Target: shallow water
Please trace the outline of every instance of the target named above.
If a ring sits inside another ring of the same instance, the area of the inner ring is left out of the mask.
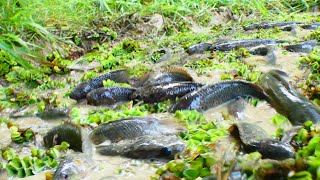
[[[163,162],[152,162],[149,160],[135,160],[118,156],[102,156],[95,153],[94,146],[88,146],[92,149],[87,152],[93,152],[92,158],[94,162],[91,167],[88,167],[88,171],[83,174],[82,179],[150,179],[149,177],[154,174],[158,167],[164,164]],[[260,101],[256,107],[251,105],[246,102],[240,102],[240,106],[235,113],[236,117],[230,114],[230,104],[225,104],[216,108],[210,109],[203,114],[208,121],[215,121],[219,123],[225,123],[230,124],[237,121],[249,121],[262,127],[272,136],[277,128],[271,122],[272,117],[276,115],[276,111],[266,102]],[[275,50],[276,59],[275,64],[269,64],[264,56],[252,56],[244,60],[247,64],[254,65],[256,70],[265,72],[271,69],[277,69],[285,71],[292,80],[297,81],[304,78],[308,72],[298,67],[298,62],[303,54],[287,52],[284,54],[284,50],[279,47]],[[35,117],[25,117],[14,120],[21,128],[31,128],[37,135],[34,143],[29,144],[29,147],[35,146],[43,148],[42,136],[53,127],[59,125],[62,119],[53,121],[45,121]],[[221,75],[229,71],[216,69],[209,72],[205,75],[198,76],[195,70],[187,69],[196,82],[210,84],[221,81],[220,79]],[[182,128],[175,120],[173,114],[168,113],[150,114],[150,116],[178,128]],[[9,130],[3,124],[0,128],[0,147],[5,147],[11,142]],[[181,59],[178,57],[183,57],[182,61],[185,62],[204,58],[209,55],[198,55],[186,56],[186,53],[177,53],[176,55],[172,54],[173,59]],[[80,110],[84,116],[90,109],[104,108],[86,105],[86,101],[76,105]],[[17,145],[16,149],[20,149],[21,156],[30,154],[30,148],[23,148]],[[45,171],[39,174],[24,179],[45,179]],[[69,74],[74,79],[79,80],[83,73],[73,71]],[[61,100],[63,94],[67,91],[69,87],[62,89],[59,93]],[[0,115],[4,117],[8,117],[9,112],[3,111]],[[1,173],[0,179],[6,179],[6,173]],[[301,30],[301,34],[309,33],[309,31]],[[163,63],[152,69],[158,69]],[[290,33],[285,32],[285,35],[290,35]],[[237,102],[231,102],[237,106]],[[291,39],[295,39],[298,37],[292,37]],[[226,141],[224,145],[229,144]],[[92,143],[88,141],[84,143]],[[9,178],[12,179],[19,179],[17,178]]]

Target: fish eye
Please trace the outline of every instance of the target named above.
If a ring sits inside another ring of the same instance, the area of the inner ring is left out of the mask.
[[[171,155],[172,151],[171,148],[165,147],[161,149],[161,153],[164,155],[169,156],[167,155]]]
[[[69,176],[68,173],[64,172],[61,172],[60,177],[61,175],[61,179],[66,180],[70,177]]]

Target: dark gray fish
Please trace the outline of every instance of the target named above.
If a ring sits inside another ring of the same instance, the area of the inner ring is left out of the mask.
[[[169,99],[173,100],[177,97],[181,97],[188,93],[193,91],[203,86],[203,85],[199,83],[189,82],[172,82],[174,83],[168,82],[170,83],[160,83],[160,84],[144,86],[136,90],[130,97],[130,99],[134,100],[135,99],[142,100],[146,103],[150,103],[159,102]]]
[[[275,47],[272,45],[267,45],[265,46],[254,48],[250,50],[250,54],[256,55],[265,56],[266,59],[268,63],[273,64],[277,63],[276,62]]]
[[[243,150],[247,153],[258,151],[262,156],[264,158],[274,159],[281,160],[290,158],[294,158],[295,154],[295,150],[289,144],[276,140],[269,138],[268,139],[268,134],[260,127],[256,125],[244,122],[240,122],[242,123],[237,123],[231,126],[229,130],[231,135],[236,138],[240,140],[243,145]]]
[[[253,47],[261,45],[266,45],[282,43],[286,43],[289,41],[271,39],[249,39],[247,40],[241,40],[229,42],[216,44],[216,45],[211,46],[210,50],[217,51],[229,51],[233,49],[244,47],[244,48]]]
[[[250,50],[250,52],[249,50],[250,54],[255,55],[266,56],[270,50],[270,48],[266,46],[262,46],[262,47],[255,48]]]
[[[109,139],[111,142],[115,142],[127,139],[132,139],[140,136],[153,134],[176,134],[179,132],[173,128],[167,127],[161,124],[158,119],[147,117],[132,117],[124,119],[112,121],[107,123],[101,124],[93,130],[90,136],[91,141],[95,144],[99,144]]]
[[[292,128],[288,130],[283,133],[281,138],[281,142],[284,142],[289,144],[292,140],[299,132],[303,127],[304,126],[296,126],[292,127]]]
[[[317,44],[317,40],[310,40],[299,44],[284,46],[284,48],[288,51],[293,52],[297,52],[308,53],[312,51],[315,46],[316,48]]]
[[[206,51],[210,51],[210,50],[213,45],[214,44],[204,42],[200,42],[200,43],[190,46],[186,51],[189,55],[202,53]]]
[[[173,82],[188,81],[193,81],[193,79],[187,71],[181,68],[167,68],[169,69],[165,69],[161,72],[153,75],[148,78],[143,85],[144,86],[155,84],[157,84],[169,82]]]
[[[45,112],[40,112],[36,113],[36,116],[44,120],[51,120],[55,119],[64,118],[68,117],[69,109],[67,108],[52,108],[54,109],[50,109],[43,111]]]
[[[277,140],[271,139],[266,139],[250,144],[248,144],[244,146],[244,150],[247,152],[253,152],[257,151],[261,154],[263,158],[267,158],[271,159],[282,160],[290,158],[295,158],[295,150],[290,145]]]
[[[87,157],[78,156],[80,157],[73,156],[75,157],[67,157],[63,160],[60,163],[54,174],[52,179],[55,180],[68,180],[81,179],[88,174],[90,170],[93,166],[93,161]]]
[[[265,92],[270,98],[271,106],[275,108],[277,112],[287,117],[292,125],[302,125],[305,121],[311,120],[315,124],[320,122],[320,109],[304,96],[292,87],[278,71],[271,71],[264,74],[260,77],[260,83]]]
[[[204,86],[197,90],[187,94],[178,100],[179,101],[170,108],[170,112],[174,112],[177,110],[189,110],[194,109],[200,111],[204,111],[210,108],[212,108],[234,99],[242,97],[254,97],[265,100],[268,100],[268,97],[264,93],[262,89],[257,85],[253,84],[249,82],[241,81],[225,81],[210,85]]]
[[[126,83],[128,80],[128,74],[127,70],[123,69],[119,69],[121,70],[117,70],[111,71],[107,73],[97,77],[81,83],[78,85],[77,85],[75,89],[71,92],[70,97],[71,98],[76,100],[85,99],[87,94],[92,90],[101,87],[103,87],[103,80],[108,80],[108,79],[121,83]]]
[[[179,153],[185,149],[186,145],[184,141],[174,135],[144,135],[146,136],[141,136],[129,141],[123,141],[104,146],[99,146],[96,148],[97,152],[103,155],[114,156],[119,155],[131,158],[138,159],[158,158],[173,159],[175,155]]]
[[[64,141],[69,143],[70,145],[70,149],[81,152],[83,151],[82,146],[82,138],[81,127],[75,125],[73,124],[67,123],[55,127],[50,130],[43,138],[44,144],[46,148],[50,148],[56,145],[60,144]]]
[[[100,105],[114,105],[119,102],[121,102],[130,101],[129,96],[136,90],[132,88],[120,87],[100,87],[102,88],[98,88],[91,91],[87,94],[87,100],[88,104],[95,105],[95,106]]]
[[[251,24],[247,26],[244,27],[244,30],[248,30],[259,29],[269,29],[275,27],[280,27],[278,28],[286,27],[299,24],[302,24],[302,22],[266,22],[268,23],[255,24]]]
[[[308,25],[304,25],[300,26],[304,29],[307,29],[314,30],[318,28],[320,26],[320,22],[316,22]]]

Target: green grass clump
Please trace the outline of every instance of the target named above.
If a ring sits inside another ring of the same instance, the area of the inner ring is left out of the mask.
[[[306,38],[308,39],[312,39],[310,40],[314,39],[318,41],[319,43],[320,41],[320,28],[319,27]]]
[[[300,61],[300,62],[302,65],[306,65],[311,69],[311,73],[310,73],[308,78],[304,81],[300,83],[299,82],[299,87],[303,89],[304,93],[311,99],[320,99],[319,93],[320,91],[320,85],[319,87],[320,81],[320,50],[319,48],[315,48],[312,52],[309,53],[309,55],[303,57]]]

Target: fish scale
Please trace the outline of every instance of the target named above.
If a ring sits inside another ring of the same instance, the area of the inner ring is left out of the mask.
[[[91,140],[95,144],[99,144],[107,140],[110,140],[111,142],[115,142],[126,139],[131,139],[148,134],[163,134],[168,133],[168,130],[159,126],[159,122],[158,120],[154,118],[144,117],[131,117],[133,118],[129,118],[118,120],[112,121],[108,123],[102,124],[95,128],[91,134],[90,135]]]
[[[141,98],[145,103],[149,103],[160,102],[169,99],[173,100],[177,97],[181,97],[188,93],[193,91],[203,86],[203,85],[199,83],[187,82],[174,82],[172,83],[161,83],[156,85],[152,85],[146,86],[140,88],[129,97],[132,99],[137,99]]]
[[[204,111],[210,108],[212,108],[234,99],[241,97],[254,97],[265,100],[269,100],[267,96],[259,86],[248,82],[242,81],[223,81],[225,82],[220,82],[212,85],[208,85],[203,87],[184,96],[175,104],[170,108],[170,112],[174,112],[177,110],[182,110],[187,109],[189,110],[194,109],[200,111]]]
[[[302,125],[305,121],[311,120],[315,124],[320,122],[320,109],[304,96],[300,93],[291,87],[291,85],[284,80],[283,76],[281,79],[281,75],[275,71],[271,71],[261,76],[260,81],[261,81],[261,85],[266,93],[268,94],[271,99],[270,103],[271,103],[272,107],[276,109],[277,112],[287,117],[291,123],[291,124],[296,125]]]
[[[148,135],[137,137],[131,140],[123,141],[118,143],[114,143],[107,145],[103,145],[96,147],[98,153],[105,155],[119,155],[131,158],[141,159],[154,158],[158,158],[173,159],[176,154],[184,150],[186,147],[186,143],[175,135],[157,135]]]
[[[75,89],[70,93],[70,98],[77,100],[84,99],[85,99],[87,94],[92,90],[103,86],[103,81],[109,79],[120,83],[124,83],[127,82],[128,78],[128,74],[127,70],[123,69],[119,69],[121,70],[117,70],[111,71],[107,73],[97,77],[81,83],[77,85]]]
[[[125,101],[129,101],[129,96],[136,90],[132,88],[120,87],[100,87],[102,88],[95,89],[90,92],[87,94],[87,98],[88,104],[97,105],[112,105],[118,102]]]

